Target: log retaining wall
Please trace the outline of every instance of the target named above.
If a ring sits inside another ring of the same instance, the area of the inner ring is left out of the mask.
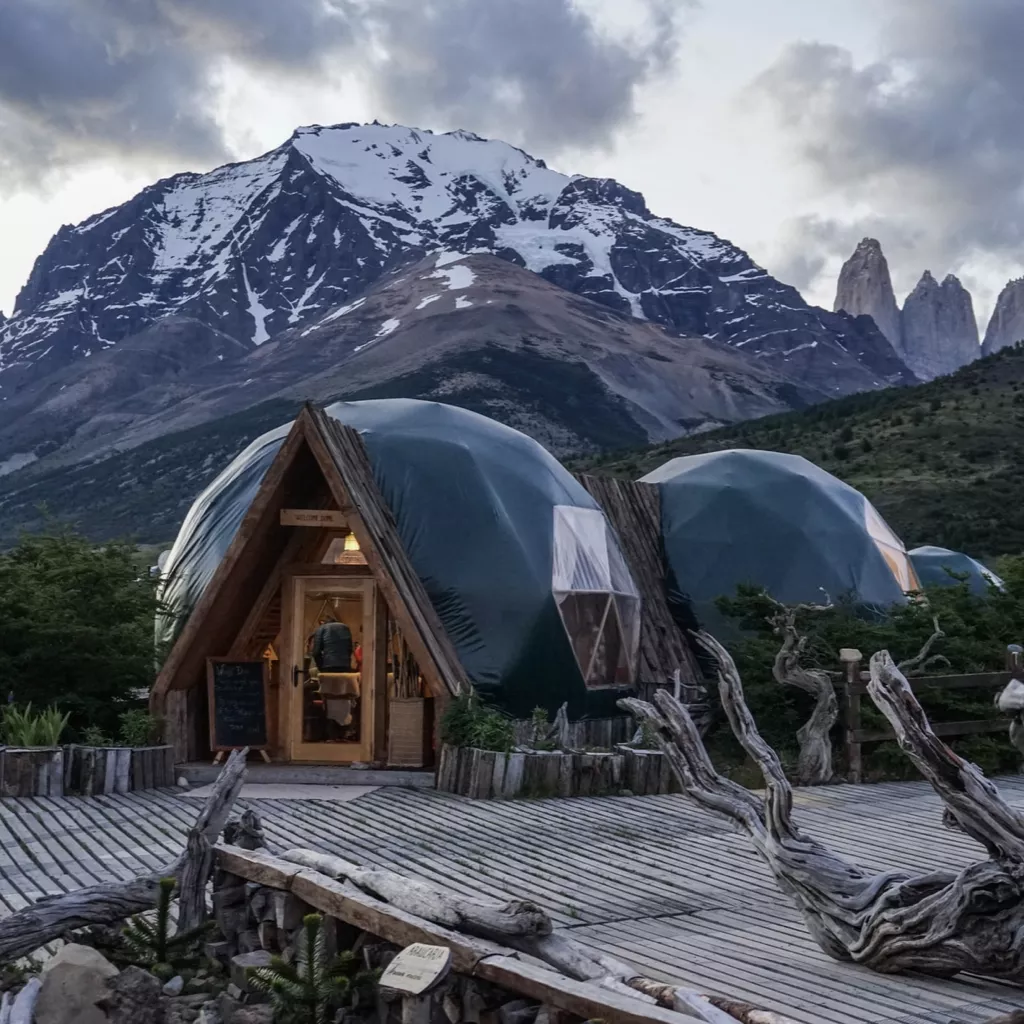
[[[479,799],[501,799],[614,795],[653,795],[681,791],[668,763],[661,751],[635,749],[621,746],[610,752],[517,751],[506,753],[445,745],[442,750],[437,776],[437,788],[442,791]]]

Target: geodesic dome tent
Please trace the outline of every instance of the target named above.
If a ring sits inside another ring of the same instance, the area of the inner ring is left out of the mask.
[[[713,603],[720,596],[733,596],[741,583],[759,586],[783,603],[834,601],[848,596],[861,605],[881,607],[905,600],[905,593],[919,586],[904,546],[867,499],[857,491],[800,456],[765,451],[736,449],[674,459],[643,477],[644,482],[658,485],[661,497],[663,539],[671,573],[674,607],[691,611],[702,625],[714,631],[730,628]]]
[[[571,717],[610,713],[622,688],[634,683],[640,627],[640,600],[615,536],[598,504],[565,468],[539,444],[518,431],[471,412],[442,404],[405,399],[335,403],[324,412],[360,433],[379,490],[396,523],[400,540],[469,678],[485,698],[523,718],[539,705],[553,712],[567,700]],[[292,425],[288,423],[257,438],[223,470],[191,507],[165,566],[162,596],[167,609],[158,623],[158,639],[175,638],[213,576]]]
[[[955,586],[961,582],[949,573],[967,577],[966,581],[971,592],[978,595],[987,595],[991,584],[1001,589],[1003,585],[1002,581],[982,564],[966,554],[935,546],[921,546],[909,551],[909,556],[922,586]]]

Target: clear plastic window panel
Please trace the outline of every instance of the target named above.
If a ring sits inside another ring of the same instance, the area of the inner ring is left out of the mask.
[[[555,506],[554,511],[552,590],[586,686],[592,689],[627,687],[634,684],[640,633],[641,600],[616,539],[602,511],[571,506]]]
[[[921,589],[920,585],[904,545],[871,504],[865,503],[865,520],[868,531],[902,589],[907,592]]]

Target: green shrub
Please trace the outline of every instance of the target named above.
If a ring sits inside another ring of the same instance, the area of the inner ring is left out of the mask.
[[[378,973],[358,970],[358,958],[352,951],[346,950],[336,956],[329,956],[323,930],[323,918],[318,914],[310,914],[303,918],[304,938],[296,963],[292,963],[280,956],[272,956],[270,967],[248,968],[247,975],[251,988],[270,997],[275,1019],[283,1024],[328,1024],[342,1007],[357,1008]]]
[[[61,736],[68,724],[69,714],[60,712],[57,708],[51,707],[39,713],[33,713],[31,702],[23,708],[13,704],[7,706],[3,713],[0,729],[5,744],[12,746],[35,747],[54,747],[59,745]]]
[[[442,719],[441,738],[444,743],[459,747],[474,747],[479,749],[506,752],[514,745],[514,726],[511,718],[495,708],[485,705],[475,692],[460,696],[450,703]]]
[[[131,747],[142,747],[157,744],[160,738],[160,722],[146,711],[139,709],[131,709],[121,714],[118,738],[120,745]]]

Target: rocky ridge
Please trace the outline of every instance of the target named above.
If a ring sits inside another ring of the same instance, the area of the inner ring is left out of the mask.
[[[843,264],[838,280],[834,311],[839,312],[844,311],[854,315],[870,315],[880,330],[898,352],[901,348],[902,336],[899,307],[895,298],[888,265],[879,242],[871,238],[864,238],[858,245],[851,257]]]
[[[1024,339],[1024,281],[1019,292],[1010,284],[1004,290],[988,328],[984,353],[979,343],[978,328],[970,293],[954,275],[948,274],[940,284],[927,269],[900,308],[895,299],[888,265],[877,239],[864,238],[841,268],[834,307],[855,316],[869,315],[914,374],[924,380],[946,375],[1010,342],[1006,339],[1016,332]]]
[[[1024,340],[1024,278],[1018,278],[1007,283],[1001,291],[986,329],[982,349],[983,355],[988,355]]]
[[[918,283],[905,300],[901,313],[902,342],[901,351],[908,366],[922,379],[929,380],[952,372],[980,357],[978,330],[970,294],[955,276],[949,274],[939,284],[927,269]]]

